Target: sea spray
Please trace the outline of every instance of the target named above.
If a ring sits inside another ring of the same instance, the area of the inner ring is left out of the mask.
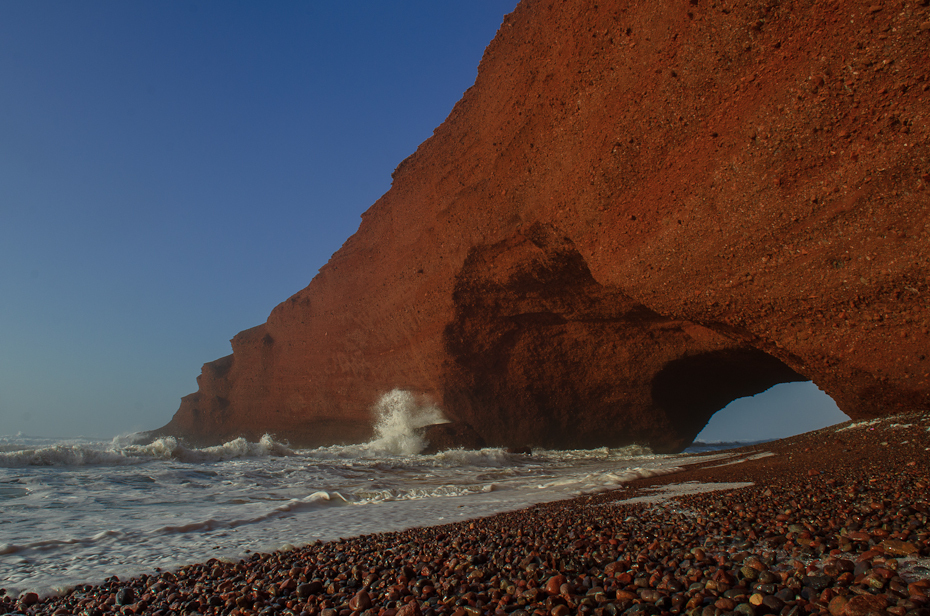
[[[418,433],[419,429],[432,424],[448,423],[448,419],[444,417],[440,409],[421,399],[411,392],[405,390],[395,389],[381,397],[373,409],[376,417],[375,436],[367,446],[371,450],[403,455],[419,454],[428,444]]]

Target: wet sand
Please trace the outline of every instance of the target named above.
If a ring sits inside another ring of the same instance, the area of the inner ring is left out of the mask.
[[[930,414],[914,414],[863,424],[846,424],[766,444],[736,450],[726,459],[694,464],[672,474],[634,481],[622,489],[454,524],[314,544],[290,551],[262,554],[234,563],[212,560],[172,572],[77,587],[64,596],[41,599],[27,592],[18,598],[0,596],[0,614],[286,614],[316,616],[478,616],[495,614],[519,616],[626,615],[746,616],[828,614],[835,616],[930,616]],[[300,536],[286,540],[299,545]]]

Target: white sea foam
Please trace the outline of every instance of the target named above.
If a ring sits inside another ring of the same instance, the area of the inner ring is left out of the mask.
[[[368,445],[369,450],[398,454],[417,454],[424,450],[427,444],[417,432],[418,429],[429,425],[449,422],[439,409],[425,400],[420,399],[412,392],[395,389],[381,397],[374,410],[376,415],[375,437]]]
[[[60,442],[47,442],[51,439],[25,439],[17,446],[14,437],[0,438],[0,467],[13,468],[34,466],[42,467],[106,466],[135,465],[160,460],[175,460],[193,463],[213,462],[241,458],[258,458],[276,456],[289,456],[295,454],[287,446],[274,441],[272,437],[266,435],[256,444],[240,438],[221,445],[199,449],[190,449],[183,446],[173,437],[162,437],[146,445],[126,444],[125,440],[117,438],[112,441],[68,440]]]
[[[834,432],[842,432],[846,431],[867,428],[870,432],[878,428],[891,429],[904,429],[911,428],[922,422],[930,422],[930,413],[922,412],[915,412],[907,414],[876,418],[867,420],[853,421],[844,426],[835,429]],[[899,423],[903,419],[911,420],[907,423]]]
[[[582,494],[620,487],[631,479],[669,472],[687,463],[723,457],[719,455],[687,458],[654,455],[647,449],[635,447],[576,451],[534,450],[531,455],[515,455],[493,448],[476,451],[453,450],[433,455],[417,455],[424,445],[417,435],[418,428],[445,420],[437,408],[411,394],[392,392],[379,405],[378,431],[371,443],[296,451],[266,436],[257,443],[237,439],[216,447],[191,449],[168,437],[138,446],[129,438],[103,442],[81,439],[57,441],[0,436],[0,497],[5,521],[0,526],[0,579],[11,594],[33,589],[44,594],[79,583],[98,582],[111,575],[128,576],[215,558],[237,559],[255,551],[266,551],[323,540],[463,520]]]
[[[706,467],[709,468],[716,468],[728,466],[765,458],[775,455],[774,453],[765,451],[747,455],[729,454],[722,454],[719,459],[726,460],[719,464]]]
[[[754,486],[752,482],[736,482],[702,483],[693,481],[683,483],[666,485],[647,490],[650,494],[639,496],[612,503],[611,506],[626,504],[646,503],[655,504],[663,503],[675,497],[717,491],[725,491]]]
[[[843,427],[835,429],[835,432],[841,432],[849,430],[858,429],[868,427],[873,427],[877,424],[880,423],[880,419],[873,419],[871,420],[864,420],[856,422],[853,422]]]
[[[705,453],[717,451],[722,451],[771,442],[774,439],[763,439],[765,440],[747,441],[725,441],[709,442],[695,441],[684,450],[684,453]]]

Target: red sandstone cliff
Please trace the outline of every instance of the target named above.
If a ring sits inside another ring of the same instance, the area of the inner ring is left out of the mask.
[[[854,419],[930,407],[930,10],[927,0],[825,2],[754,0],[744,3],[710,0],[563,2],[524,0],[503,24],[480,64],[478,79],[431,137],[397,167],[392,188],[363,215],[362,224],[307,287],[274,309],[267,322],[232,339],[233,355],[205,365],[197,393],[185,397],[175,417],[160,431],[202,442],[273,432],[293,442],[311,445],[367,439],[371,431],[370,409],[380,394],[398,387],[427,395],[451,417],[471,424],[490,445],[591,446],[642,442],[666,451],[683,447],[728,401],[788,380],[812,379]]]

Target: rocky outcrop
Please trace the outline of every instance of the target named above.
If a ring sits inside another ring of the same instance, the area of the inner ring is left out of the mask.
[[[418,431],[427,445],[422,451],[423,454],[432,454],[453,449],[464,449],[475,450],[484,448],[488,445],[481,435],[469,424],[462,422],[450,422],[446,423],[429,425]]]
[[[930,66],[930,9],[923,0],[893,3],[754,0],[747,3],[712,2],[564,1],[525,0],[505,20],[481,62],[477,80],[434,134],[396,168],[393,187],[363,215],[361,226],[306,288],[275,308],[266,323],[234,337],[232,355],[205,366],[198,385],[163,431],[203,442],[270,432],[306,445],[363,440],[372,435],[371,407],[382,393],[401,387],[422,394],[494,445],[595,446],[637,442],[672,451],[688,443],[714,412],[733,399],[789,380],[812,379],[853,419],[930,408]]]

